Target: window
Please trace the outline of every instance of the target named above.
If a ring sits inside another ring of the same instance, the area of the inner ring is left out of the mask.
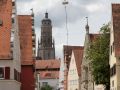
[[[0,67],[0,79],[4,79],[4,68],[2,67]]]
[[[20,74],[15,68],[14,70],[14,78],[16,81],[20,81]]]
[[[15,22],[13,17],[12,19],[12,23],[14,23]]]
[[[72,59],[72,64],[74,64],[74,59]]]
[[[110,76],[114,76],[116,73],[116,64],[114,64],[112,68],[110,70]]]
[[[34,26],[34,19],[32,19],[32,26]]]
[[[112,82],[112,87],[114,87],[114,79]]]
[[[13,6],[15,6],[15,2],[13,0],[12,5]]]
[[[111,45],[111,55],[112,53],[112,49],[113,49]]]
[[[39,83],[39,90],[41,86],[40,83],[39,81]]]
[[[0,79],[10,79],[10,67],[0,67]]]
[[[114,41],[113,43],[113,53],[114,51]]]
[[[0,18],[0,26],[3,26],[3,22]]]
[[[44,86],[48,85],[48,82],[42,82],[43,87]]]

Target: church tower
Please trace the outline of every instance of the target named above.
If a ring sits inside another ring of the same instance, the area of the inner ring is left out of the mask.
[[[48,18],[48,14],[46,11],[45,16],[46,17],[42,20],[41,29],[41,40],[39,41],[38,39],[38,49],[37,56],[39,59],[46,60],[51,59],[55,59],[55,51],[54,40],[52,38],[52,23],[50,19]]]

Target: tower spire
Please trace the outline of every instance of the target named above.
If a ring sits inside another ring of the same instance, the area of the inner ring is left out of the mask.
[[[33,8],[29,9],[31,10],[31,14],[34,18],[34,15]]]
[[[45,17],[46,18],[48,18],[48,14],[46,10]]]
[[[86,33],[89,34],[89,28],[88,21],[88,17],[86,17],[87,23],[85,29],[86,29]]]

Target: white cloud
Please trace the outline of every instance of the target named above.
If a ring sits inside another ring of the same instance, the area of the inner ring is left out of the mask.
[[[93,12],[99,11],[103,9],[102,7],[104,6],[101,4],[89,4],[91,5],[87,5],[86,8],[88,11],[92,13]]]
[[[84,27],[86,23],[85,17],[88,16],[89,18],[90,32],[97,32],[101,26],[105,23],[106,23],[111,20],[110,19],[111,13],[110,14],[111,8],[111,3],[109,2],[116,2],[114,1],[120,2],[119,0],[82,0],[68,0],[69,2],[68,6],[67,7],[68,19],[69,37],[69,44],[72,45],[83,45],[84,43],[84,39],[85,29]],[[19,15],[20,14],[31,14],[31,13],[30,9],[32,8],[34,9],[35,17],[35,24],[36,32],[40,32],[40,27],[41,21],[44,17],[44,14],[46,11],[47,10],[49,14],[50,19],[52,20],[53,26],[53,35],[55,39],[56,45],[56,55],[62,57],[62,53],[63,53],[62,49],[62,45],[65,44],[66,44],[66,37],[65,20],[65,14],[64,7],[61,2],[65,0],[18,0],[17,6]],[[39,35],[37,34],[37,36],[41,36]]]

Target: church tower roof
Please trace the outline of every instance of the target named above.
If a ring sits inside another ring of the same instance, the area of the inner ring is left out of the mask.
[[[44,19],[42,20],[41,29],[41,35],[40,42],[38,42],[38,53],[37,57],[45,60],[51,59],[55,59],[55,48],[53,39],[52,34],[52,23],[50,19],[48,18],[48,14],[46,11]]]
[[[89,28],[88,21],[88,17],[86,17],[87,23],[85,27],[87,35],[88,33],[89,35]]]
[[[47,17],[49,16],[47,11],[45,14],[45,17],[42,21],[42,23],[46,22],[50,22],[51,24],[51,20]]]

